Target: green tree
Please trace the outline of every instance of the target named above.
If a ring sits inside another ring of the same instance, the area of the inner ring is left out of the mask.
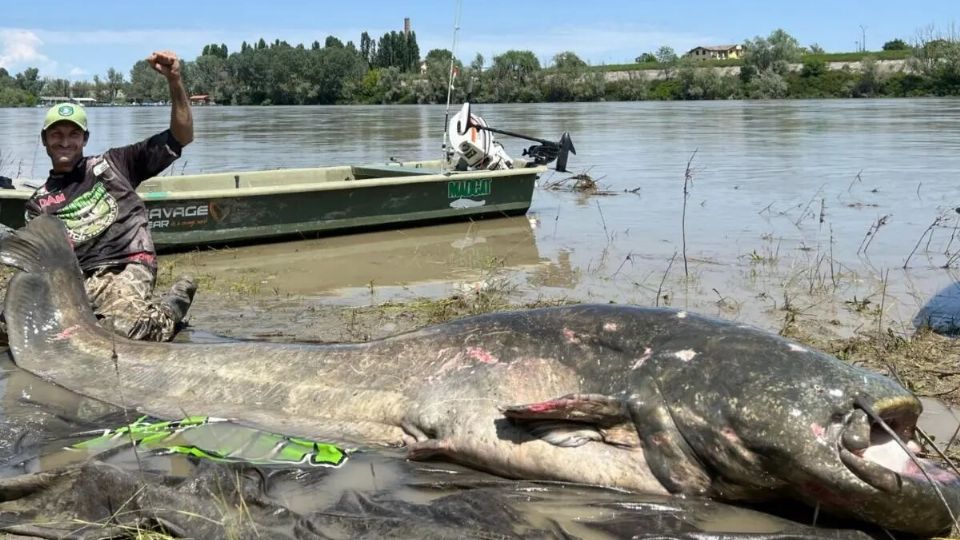
[[[393,66],[379,70],[380,75],[377,84],[377,92],[380,97],[382,103],[411,103],[414,97],[407,93],[403,83],[401,73],[398,67]]]
[[[488,72],[488,86],[485,93],[489,100],[495,102],[534,102],[542,100],[538,77],[541,66],[533,52],[529,51],[510,50],[493,58],[493,63]]]
[[[670,64],[674,63],[678,60],[678,56],[674,50],[674,49],[668,46],[662,46],[653,54],[657,62],[663,64]]]
[[[70,87],[70,95],[74,97],[93,97],[90,83],[83,81],[74,81]]]
[[[766,70],[761,72],[748,83],[746,91],[749,97],[757,99],[778,99],[786,97],[789,87],[783,76],[772,70]]]
[[[127,98],[131,101],[139,103],[146,102],[159,102],[169,100],[169,95],[168,86],[165,79],[150,66],[144,59],[135,63],[130,73],[130,83]],[[115,92],[110,94],[115,97]]]
[[[186,80],[188,92],[192,95],[199,94],[207,94],[215,103],[229,103],[232,96],[232,82],[229,69],[229,60],[220,56],[202,55],[193,62],[189,63],[189,76]]]
[[[15,76],[16,86],[28,94],[34,96],[39,96],[44,82],[39,77],[39,68],[30,68],[26,68],[23,72],[19,73]]]
[[[404,73],[419,70],[419,48],[417,44],[415,32],[411,32],[407,35],[393,31],[382,36],[379,41],[373,65],[377,67],[398,67]]]
[[[684,62],[678,70],[677,79],[679,83],[679,91],[681,99],[692,100],[705,100],[728,99],[736,92],[736,86],[726,78],[722,77],[718,70],[708,67],[702,67],[693,62]]]
[[[344,46],[343,42],[339,39],[331,35],[326,37],[325,42],[325,47],[330,47],[343,48]]]
[[[781,76],[785,75],[789,70],[789,64],[799,62],[801,55],[801,48],[797,40],[781,29],[777,29],[766,38],[758,36],[753,40],[747,40],[744,45],[745,50],[743,64],[746,69],[741,71],[741,78],[747,82],[755,75],[760,77],[766,72],[771,71]],[[767,77],[767,83],[776,79]]]
[[[107,86],[100,78],[96,73],[93,77],[93,97],[99,102],[104,102],[109,101],[110,97],[108,91]]]
[[[106,80],[107,90],[110,102],[115,102],[117,99],[120,91],[123,87],[125,82],[123,74],[112,67],[107,69]]]
[[[911,48],[906,42],[901,39],[894,39],[883,44],[882,50],[886,51],[891,50],[907,50]]]
[[[483,71],[485,63],[485,59],[482,54],[478,53],[477,54],[474,59],[470,64],[470,68],[477,71]]]
[[[827,65],[824,59],[812,57],[803,57],[802,64],[801,75],[804,77],[819,77],[827,71]]]
[[[46,79],[43,82],[42,92],[47,95],[71,97],[70,84],[69,80],[58,78]]]
[[[543,74],[541,87],[544,100],[554,102],[585,101],[592,101],[602,96],[604,90],[603,73],[591,73],[586,63],[570,50],[556,54],[553,58],[554,69],[550,72]]]
[[[657,58],[654,53],[646,52],[640,55],[639,57],[635,58],[635,63],[653,63],[657,62]]]
[[[369,65],[373,65],[376,54],[376,45],[368,33],[365,31],[361,34],[359,51],[361,56]]]
[[[587,63],[584,61],[577,55],[571,51],[565,51],[557,54],[553,57],[553,64],[556,69],[563,70],[578,69],[587,67]]]
[[[960,95],[960,41],[953,39],[936,38],[922,41],[918,47],[914,48],[912,56],[908,61],[908,65],[913,72],[920,75],[929,81],[930,92],[936,95]]]
[[[416,81],[416,99],[418,103],[442,103],[446,101],[449,80],[451,60],[458,73],[464,73],[462,63],[454,58],[451,51],[444,49],[433,49],[427,53],[425,58],[426,72]],[[462,77],[458,77],[454,82],[451,99],[455,102],[463,101],[465,96],[465,85]]]
[[[861,67],[859,80],[853,90],[854,97],[874,97],[878,95],[882,89],[884,82],[880,72],[875,58],[871,57],[865,57],[861,62]]]
[[[405,54],[405,67],[407,71],[415,72],[419,70],[420,64],[420,53],[416,38],[416,33],[412,31],[405,36],[404,52]]]

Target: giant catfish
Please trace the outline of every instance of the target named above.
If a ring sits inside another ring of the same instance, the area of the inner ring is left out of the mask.
[[[0,261],[22,270],[10,280],[4,305],[10,348],[17,366],[80,394],[163,418],[179,418],[186,414],[228,417],[245,424],[287,434],[367,445],[407,445],[411,459],[443,458],[509,477],[577,482],[659,494],[685,494],[737,501],[791,499],[902,531],[929,535],[949,529],[960,506],[960,478],[909,453],[921,404],[909,391],[887,378],[767,332],[682,311],[611,305],[582,305],[476,316],[368,343],[324,345],[241,342],[206,344],[137,342],[119,338],[101,327],[88,306],[78,265],[58,219],[42,215],[2,243]]]

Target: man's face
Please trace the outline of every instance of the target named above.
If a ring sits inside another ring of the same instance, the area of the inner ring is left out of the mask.
[[[51,125],[45,132],[45,148],[52,161],[52,167],[55,172],[69,172],[83,155],[83,148],[86,143],[86,134],[80,127],[71,122],[62,121]]]

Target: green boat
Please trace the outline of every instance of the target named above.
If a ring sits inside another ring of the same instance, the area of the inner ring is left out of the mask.
[[[497,170],[442,171],[438,160],[361,166],[345,166],[172,176],[151,179],[140,185],[138,192],[144,200],[149,214],[151,232],[158,249],[180,249],[198,246],[249,242],[377,227],[398,227],[425,223],[524,214],[530,206],[536,179],[547,169],[542,166]],[[0,223],[16,229],[24,224],[24,205],[33,190],[27,189],[0,190]]]
[[[556,170],[564,173],[568,154],[576,154],[567,132],[556,142],[491,128],[478,116],[471,113],[469,102],[449,121],[445,159],[348,166],[232,172],[160,177],[147,180],[137,189],[148,210],[151,233],[158,250],[182,249],[210,245],[250,243],[290,237],[303,237],[368,228],[396,228],[433,222],[463,220],[524,214],[529,209],[536,179],[547,170],[546,164],[556,160]],[[16,229],[24,225],[24,204],[34,190],[22,187],[17,189],[0,189],[0,224]],[[525,159],[511,159],[492,133],[527,139],[539,143],[524,150]]]

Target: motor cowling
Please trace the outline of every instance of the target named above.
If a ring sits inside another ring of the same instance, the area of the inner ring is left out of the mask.
[[[451,118],[448,128],[448,135],[452,152],[451,161],[455,162],[462,161],[470,168],[477,169],[496,170],[513,168],[513,160],[505,151],[502,145],[494,139],[493,134],[481,128],[487,127],[486,122],[479,116],[460,111]],[[465,122],[469,116],[469,123]]]

